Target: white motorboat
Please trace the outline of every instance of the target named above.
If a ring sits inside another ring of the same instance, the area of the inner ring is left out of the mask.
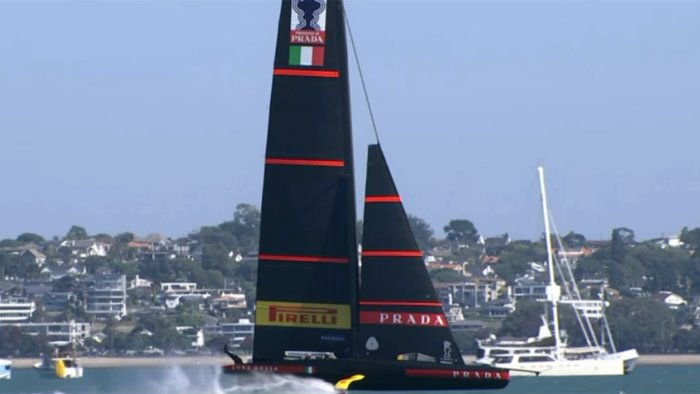
[[[7,359],[0,359],[0,379],[9,379],[11,378],[12,368],[12,361]]]

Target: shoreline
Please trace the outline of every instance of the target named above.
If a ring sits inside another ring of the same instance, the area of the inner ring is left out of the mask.
[[[88,368],[142,367],[175,366],[221,366],[232,362],[225,354],[220,356],[167,356],[145,357],[79,357],[79,360],[83,367]],[[696,365],[700,366],[700,354],[642,354],[638,361],[638,365],[660,365],[679,366]],[[34,364],[42,360],[39,358],[19,358],[12,359],[13,363],[12,367],[16,369],[23,369],[32,368]],[[474,356],[464,356],[465,362],[474,362]]]

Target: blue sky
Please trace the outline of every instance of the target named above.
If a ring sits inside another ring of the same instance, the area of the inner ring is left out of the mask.
[[[696,153],[700,144],[700,1],[431,1],[428,9],[424,1],[356,0],[346,2],[383,147],[408,211],[427,220],[437,232],[452,218],[469,218],[485,236],[509,232],[513,238],[535,239],[542,232],[536,166],[545,166],[551,209],[561,231],[575,230],[592,239],[608,238],[612,227],[631,227],[641,239],[677,233],[682,226],[700,227],[700,162]],[[132,231],[139,235],[158,232],[175,237],[231,218],[237,202],[259,204],[274,48],[280,2],[271,0],[187,1],[45,1],[2,0],[0,6],[0,167],[4,176],[0,196],[0,239],[31,231],[47,236],[64,235],[72,224],[82,225],[91,233]],[[374,138],[355,67],[351,81],[358,194],[363,192],[366,147]]]

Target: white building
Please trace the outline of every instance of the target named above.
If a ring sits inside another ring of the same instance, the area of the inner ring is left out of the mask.
[[[196,290],[197,284],[193,282],[165,282],[161,284],[161,291],[168,292],[176,292],[189,291]]]
[[[19,300],[13,299],[9,299],[7,300],[0,300],[0,323],[7,322],[18,322],[27,320],[32,317],[33,314],[36,310],[36,306],[34,301]]]
[[[248,319],[239,319],[238,323],[220,323],[216,325],[208,325],[204,327],[204,334],[209,337],[218,336],[225,336],[232,340],[234,348],[240,347],[241,343],[247,338],[254,336],[254,324]]]
[[[26,335],[45,335],[48,345],[55,346],[65,346],[71,344],[81,344],[83,340],[91,335],[91,324],[89,323],[70,321],[72,322],[50,323],[10,323],[0,324],[0,327],[17,327]]]
[[[127,314],[126,301],[127,301],[126,284],[126,275],[105,275],[96,277],[86,293],[86,299],[85,312],[103,317],[113,316],[119,319]]]

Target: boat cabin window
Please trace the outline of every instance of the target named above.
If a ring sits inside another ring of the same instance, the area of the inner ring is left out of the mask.
[[[544,362],[553,361],[550,357],[542,355],[543,356],[524,356],[520,357],[520,361],[523,362]]]
[[[502,364],[511,363],[512,361],[512,357],[510,356],[502,356],[500,357],[496,357],[494,360],[494,364]]]
[[[499,355],[508,354],[509,352],[508,350],[500,349],[494,349],[490,351],[491,356],[492,355]]]
[[[9,365],[5,365],[4,368],[5,371],[9,371],[11,370],[11,366]]]
[[[69,368],[74,367],[74,364],[72,360],[64,360],[64,363],[65,367]]]
[[[516,350],[515,349],[514,354],[526,354],[530,353],[529,350]]]

